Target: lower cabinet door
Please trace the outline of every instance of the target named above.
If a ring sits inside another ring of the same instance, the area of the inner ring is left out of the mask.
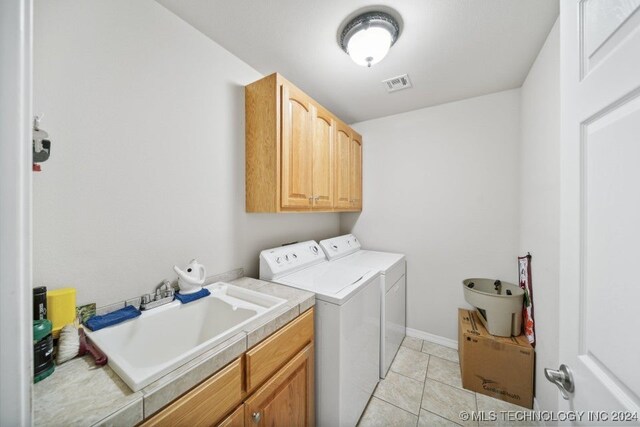
[[[290,427],[314,426],[315,422],[314,405],[314,363],[313,359],[314,351],[313,342],[302,350],[249,398],[245,402],[244,410],[245,418],[245,426],[267,426]]]
[[[149,419],[142,423],[141,427],[170,426],[212,426],[219,422],[225,414],[240,404],[243,396],[242,387],[242,365],[240,359],[236,359],[220,371],[200,384]]]
[[[245,407],[244,404],[239,406],[236,410],[221,422],[217,427],[245,427],[245,418],[244,411]]]

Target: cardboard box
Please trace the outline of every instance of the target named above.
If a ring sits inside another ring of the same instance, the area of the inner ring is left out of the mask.
[[[463,388],[480,393],[524,407],[532,409],[533,405],[534,365],[535,353],[524,334],[517,337],[499,337],[490,335],[478,317],[474,310],[459,309],[459,327],[458,346]]]

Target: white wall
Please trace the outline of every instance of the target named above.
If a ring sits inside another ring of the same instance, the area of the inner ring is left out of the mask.
[[[518,157],[520,133],[520,90],[516,89],[355,124],[354,128],[363,134],[363,213],[344,215],[341,219],[341,232],[354,232],[366,248],[406,253],[407,262],[407,321],[408,327],[451,339],[457,339],[457,308],[466,306],[460,282],[467,277],[500,278],[513,283],[517,278],[518,214]]]
[[[260,74],[152,0],[103,0],[88,2],[65,0],[35,0],[34,111],[45,113],[42,125],[53,141],[51,158],[34,177],[34,284],[52,288],[69,285],[78,288],[78,303],[97,302],[99,306],[148,292],[164,278],[175,277],[171,267],[197,256],[211,274],[243,266],[249,275],[256,275],[259,250],[293,240],[331,237],[339,232],[338,214],[270,215],[244,213],[244,85],[260,78]]]
[[[558,333],[559,311],[559,235],[560,195],[560,81],[559,26],[556,22],[521,89],[521,145],[520,178],[521,193],[520,202],[520,253],[532,252],[532,277],[537,340],[536,353],[536,397],[543,410],[558,410],[557,389],[544,378],[544,367],[556,369],[559,364],[558,357],[559,338]]]

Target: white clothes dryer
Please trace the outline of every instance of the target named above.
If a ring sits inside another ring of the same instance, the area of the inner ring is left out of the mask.
[[[380,318],[381,324],[380,371],[380,378],[385,378],[393,360],[406,334],[406,262],[403,254],[363,250],[359,241],[354,235],[350,234],[320,241],[320,245],[331,262],[341,261],[367,269],[372,269],[381,273],[381,287]]]

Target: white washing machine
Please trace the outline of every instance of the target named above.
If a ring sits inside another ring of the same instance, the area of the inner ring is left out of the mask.
[[[319,427],[330,426],[355,426],[366,406],[379,380],[380,316],[380,302],[381,276],[377,270],[346,262],[329,262],[315,240],[262,251],[260,255],[260,279],[267,280],[316,293],[315,318],[315,345],[316,423]]]
[[[381,272],[381,313],[380,318],[381,322],[380,373],[380,378],[385,378],[393,360],[406,334],[406,267],[405,256],[401,254],[364,250],[355,236],[349,234],[321,241],[320,245],[330,261],[334,262],[338,261],[360,266],[367,269],[372,269]]]

